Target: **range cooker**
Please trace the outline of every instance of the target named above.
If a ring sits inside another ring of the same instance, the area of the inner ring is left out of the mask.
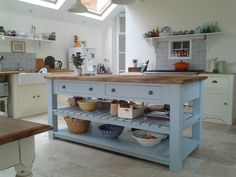
[[[202,70],[188,70],[184,71],[168,70],[149,70],[143,73],[146,75],[151,74],[163,74],[167,75],[165,74],[181,75],[185,74],[188,75],[197,75],[202,73],[206,71]]]

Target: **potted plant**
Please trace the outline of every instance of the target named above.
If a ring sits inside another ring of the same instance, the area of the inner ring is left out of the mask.
[[[133,59],[133,63],[134,67],[137,67],[137,64],[138,60],[137,59]]]
[[[75,75],[79,75],[77,76],[81,75],[82,71],[82,66],[81,68],[82,64],[83,66],[84,58],[81,57],[81,53],[79,52],[77,53],[75,54],[77,55],[72,55],[73,63],[75,65],[74,72],[75,70]]]

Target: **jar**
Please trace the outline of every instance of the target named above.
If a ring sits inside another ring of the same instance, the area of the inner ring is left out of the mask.
[[[223,61],[218,61],[217,64],[217,69],[219,73],[224,73],[225,71],[225,63],[227,62]]]

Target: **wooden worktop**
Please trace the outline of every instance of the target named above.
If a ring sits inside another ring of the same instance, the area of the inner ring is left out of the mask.
[[[0,145],[12,142],[20,139],[29,137],[46,131],[52,130],[52,127],[48,125],[30,122],[16,119],[10,118],[0,118]]]
[[[92,81],[111,82],[120,82],[139,83],[152,83],[171,84],[182,84],[196,81],[203,80],[207,78],[206,76],[186,75],[180,75],[172,76],[168,75],[164,76],[150,75],[139,76],[115,75],[105,75],[99,76],[101,75],[93,76],[85,76],[65,75],[54,75],[52,76],[45,76],[46,79],[61,80],[71,80],[88,81]]]
[[[18,74],[20,72],[18,71],[0,71],[0,75],[5,75]]]

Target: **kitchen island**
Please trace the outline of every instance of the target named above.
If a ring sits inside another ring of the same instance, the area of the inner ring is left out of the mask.
[[[118,75],[106,76],[74,76],[62,75],[58,76],[46,76],[48,89],[48,116],[49,124],[53,127],[53,131],[49,133],[51,138],[59,138],[92,146],[129,155],[167,165],[171,171],[181,171],[184,159],[188,157],[193,151],[201,146],[202,124],[202,120],[203,80],[207,78],[203,76],[194,76],[190,75],[182,76],[156,76],[152,75],[148,76],[122,76]],[[85,112],[76,107],[65,106],[61,107],[57,107],[57,95],[75,95],[85,97],[126,100],[158,104],[170,104],[170,121],[149,120],[142,116],[135,119],[126,119],[110,115],[109,111],[99,110],[92,112]],[[99,123],[106,123],[124,126],[127,128],[134,128],[167,134],[170,135],[168,139],[161,142],[158,146],[152,147],[145,147],[141,146],[131,139],[128,131],[124,131],[118,139],[110,139],[103,137],[98,130],[96,125],[93,125],[90,131],[85,134],[73,134],[69,132],[67,128],[58,128],[58,115],[63,116],[68,115],[72,117]],[[193,109],[192,114],[184,113],[183,108],[183,104],[193,99]],[[192,137],[184,137],[183,132],[188,127],[192,127]]]

